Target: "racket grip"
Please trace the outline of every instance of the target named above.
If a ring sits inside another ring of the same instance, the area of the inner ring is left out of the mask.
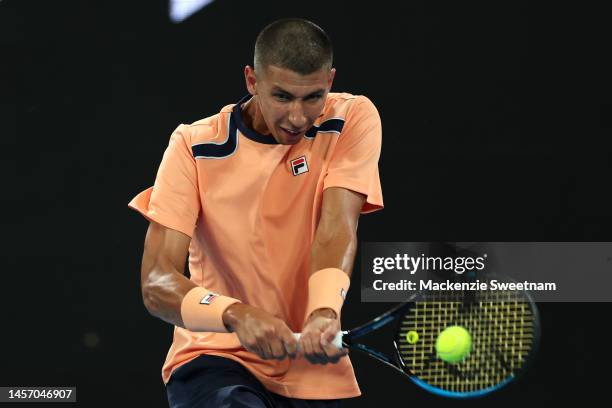
[[[334,338],[332,342],[332,344],[338,348],[339,349],[343,348],[342,343],[342,338],[343,334],[342,331],[339,331]],[[301,337],[301,333],[293,333],[295,339],[299,341],[300,337]]]

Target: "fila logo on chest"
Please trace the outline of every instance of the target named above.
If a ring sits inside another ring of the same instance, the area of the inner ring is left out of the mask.
[[[308,164],[305,156],[301,156],[295,159],[294,159],[290,162],[293,175],[296,176],[308,172]]]

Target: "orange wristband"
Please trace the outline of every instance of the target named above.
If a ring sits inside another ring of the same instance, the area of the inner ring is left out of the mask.
[[[318,271],[310,276],[308,284],[308,301],[305,318],[307,319],[314,310],[325,308],[331,308],[335,313],[338,318],[350,284],[350,278],[343,270],[336,268],[327,268]]]
[[[185,328],[191,331],[200,332],[214,332],[227,333],[228,331],[223,322],[222,316],[224,311],[232,304],[241,302],[239,300],[229,297],[219,295],[203,287],[193,287],[184,297],[181,304],[181,315]]]

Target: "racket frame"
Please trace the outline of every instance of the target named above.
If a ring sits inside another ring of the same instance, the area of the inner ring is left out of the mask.
[[[464,399],[478,398],[499,390],[518,378],[532,365],[539,348],[541,332],[540,327],[540,318],[537,306],[529,292],[521,291],[530,307],[533,316],[534,328],[532,347],[520,369],[496,385],[476,391],[460,392],[449,391],[431,385],[417,377],[403,362],[396,339],[393,340],[394,355],[391,357],[384,353],[371,348],[364,344],[354,341],[389,324],[393,324],[394,334],[399,333],[402,319],[413,306],[421,295],[420,292],[412,295],[408,300],[398,305],[369,321],[351,330],[343,331],[342,346],[365,354],[407,376],[417,385],[433,394],[449,398]]]

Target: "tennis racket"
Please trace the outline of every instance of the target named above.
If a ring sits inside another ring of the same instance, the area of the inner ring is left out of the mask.
[[[480,397],[500,389],[519,377],[523,373],[535,356],[539,342],[540,328],[537,306],[527,292],[518,290],[465,290],[461,291],[427,291],[416,294],[407,302],[401,304],[365,324],[351,330],[339,332],[334,341],[338,348],[342,346],[362,352],[408,376],[415,384],[437,395],[453,398],[469,398]],[[446,327],[458,325],[466,328],[471,335],[472,341],[471,352],[460,362],[451,364],[441,360],[437,355],[435,347],[437,337]],[[395,325],[392,356],[357,342],[358,339],[387,325]],[[501,278],[488,277],[485,282],[495,279]],[[502,279],[506,283],[512,280]]]

